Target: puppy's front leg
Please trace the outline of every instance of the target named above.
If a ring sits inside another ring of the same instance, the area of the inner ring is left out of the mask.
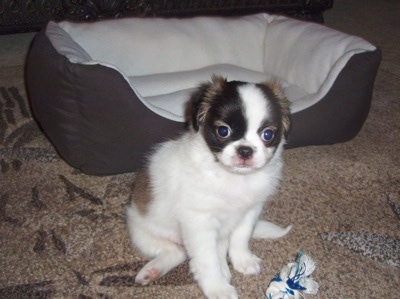
[[[229,280],[230,274],[226,264],[226,253],[224,257],[225,260],[221,261],[223,254],[221,254],[221,248],[225,248],[227,246],[219,242],[223,242],[226,244],[226,240],[220,240],[216,230],[211,226],[209,221],[200,224],[197,220],[195,225],[185,225],[182,229],[185,244],[190,260],[190,267],[195,279],[199,283],[200,287],[208,299],[237,299],[238,297],[237,293],[234,287],[229,284]]]
[[[243,219],[240,223],[231,234],[229,252],[230,259],[233,265],[234,269],[241,273],[248,275],[253,274],[258,274],[260,271],[260,259],[250,251],[249,247],[249,243],[252,235],[255,224],[257,221],[262,209],[262,204],[248,211]]]

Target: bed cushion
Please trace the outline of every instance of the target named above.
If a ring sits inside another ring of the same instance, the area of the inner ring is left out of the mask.
[[[280,80],[290,101],[293,115],[293,128],[288,140],[288,147],[335,143],[350,140],[358,133],[368,114],[376,72],[381,58],[380,50],[363,39],[336,31],[318,24],[304,22],[280,16],[258,14],[236,18],[202,17],[184,19],[140,18],[130,18],[89,23],[51,22],[36,37],[28,57],[27,66],[27,81],[34,115],[46,134],[67,162],[87,173],[94,174],[110,174],[133,171],[142,165],[148,152],[155,144],[180,133],[183,128],[183,105],[195,87],[211,78],[214,73],[223,75],[229,80],[261,82],[274,77]]]

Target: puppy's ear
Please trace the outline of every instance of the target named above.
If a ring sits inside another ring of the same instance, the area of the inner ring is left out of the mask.
[[[291,128],[291,118],[290,103],[287,99],[285,95],[281,85],[277,79],[272,79],[272,80],[265,83],[263,84],[265,85],[269,88],[277,100],[277,102],[280,108],[282,115],[283,134],[287,138]]]
[[[185,109],[185,122],[186,126],[188,129],[192,129],[196,132],[199,130],[200,126],[199,111],[202,105],[202,103],[209,88],[211,84],[212,83],[205,83],[201,85],[192,93],[192,94],[189,100],[186,104]]]
[[[207,113],[211,106],[211,104],[216,95],[222,90],[225,85],[227,81],[222,77],[217,75],[213,75],[211,82],[204,83],[199,86],[192,94],[189,100],[186,105],[185,110],[185,122],[187,127],[192,128],[196,132],[198,131],[207,114]]]

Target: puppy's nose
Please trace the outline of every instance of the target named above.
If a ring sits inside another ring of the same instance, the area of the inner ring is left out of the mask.
[[[253,152],[253,149],[250,147],[246,146],[242,146],[238,148],[238,153],[241,158],[246,159],[247,159],[252,156]]]

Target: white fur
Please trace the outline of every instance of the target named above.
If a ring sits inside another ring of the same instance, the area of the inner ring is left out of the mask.
[[[268,114],[263,103],[255,98],[262,96],[256,88],[244,86],[240,91],[242,97],[250,100],[246,106],[246,114],[249,120],[249,129],[244,139],[234,142],[225,149],[221,155],[221,159],[225,159],[223,163],[218,162],[208,148],[201,133],[187,133],[177,140],[167,142],[158,147],[150,161],[149,172],[153,188],[153,198],[147,213],[140,212],[133,202],[127,209],[128,226],[133,244],[145,255],[152,260],[137,274],[136,283],[147,284],[163,275],[189,257],[191,270],[207,298],[220,299],[231,299],[238,298],[237,292],[230,283],[231,274],[226,259],[228,254],[235,270],[245,274],[257,274],[260,270],[260,259],[250,252],[248,245],[254,230],[255,237],[263,238],[284,236],[291,228],[284,229],[265,221],[257,222],[266,199],[275,191],[280,179],[282,165],[281,156],[283,141],[274,154],[263,146],[257,131],[260,121]],[[244,171],[238,170],[235,164],[236,147],[243,144],[251,146],[255,153],[253,165]]]

